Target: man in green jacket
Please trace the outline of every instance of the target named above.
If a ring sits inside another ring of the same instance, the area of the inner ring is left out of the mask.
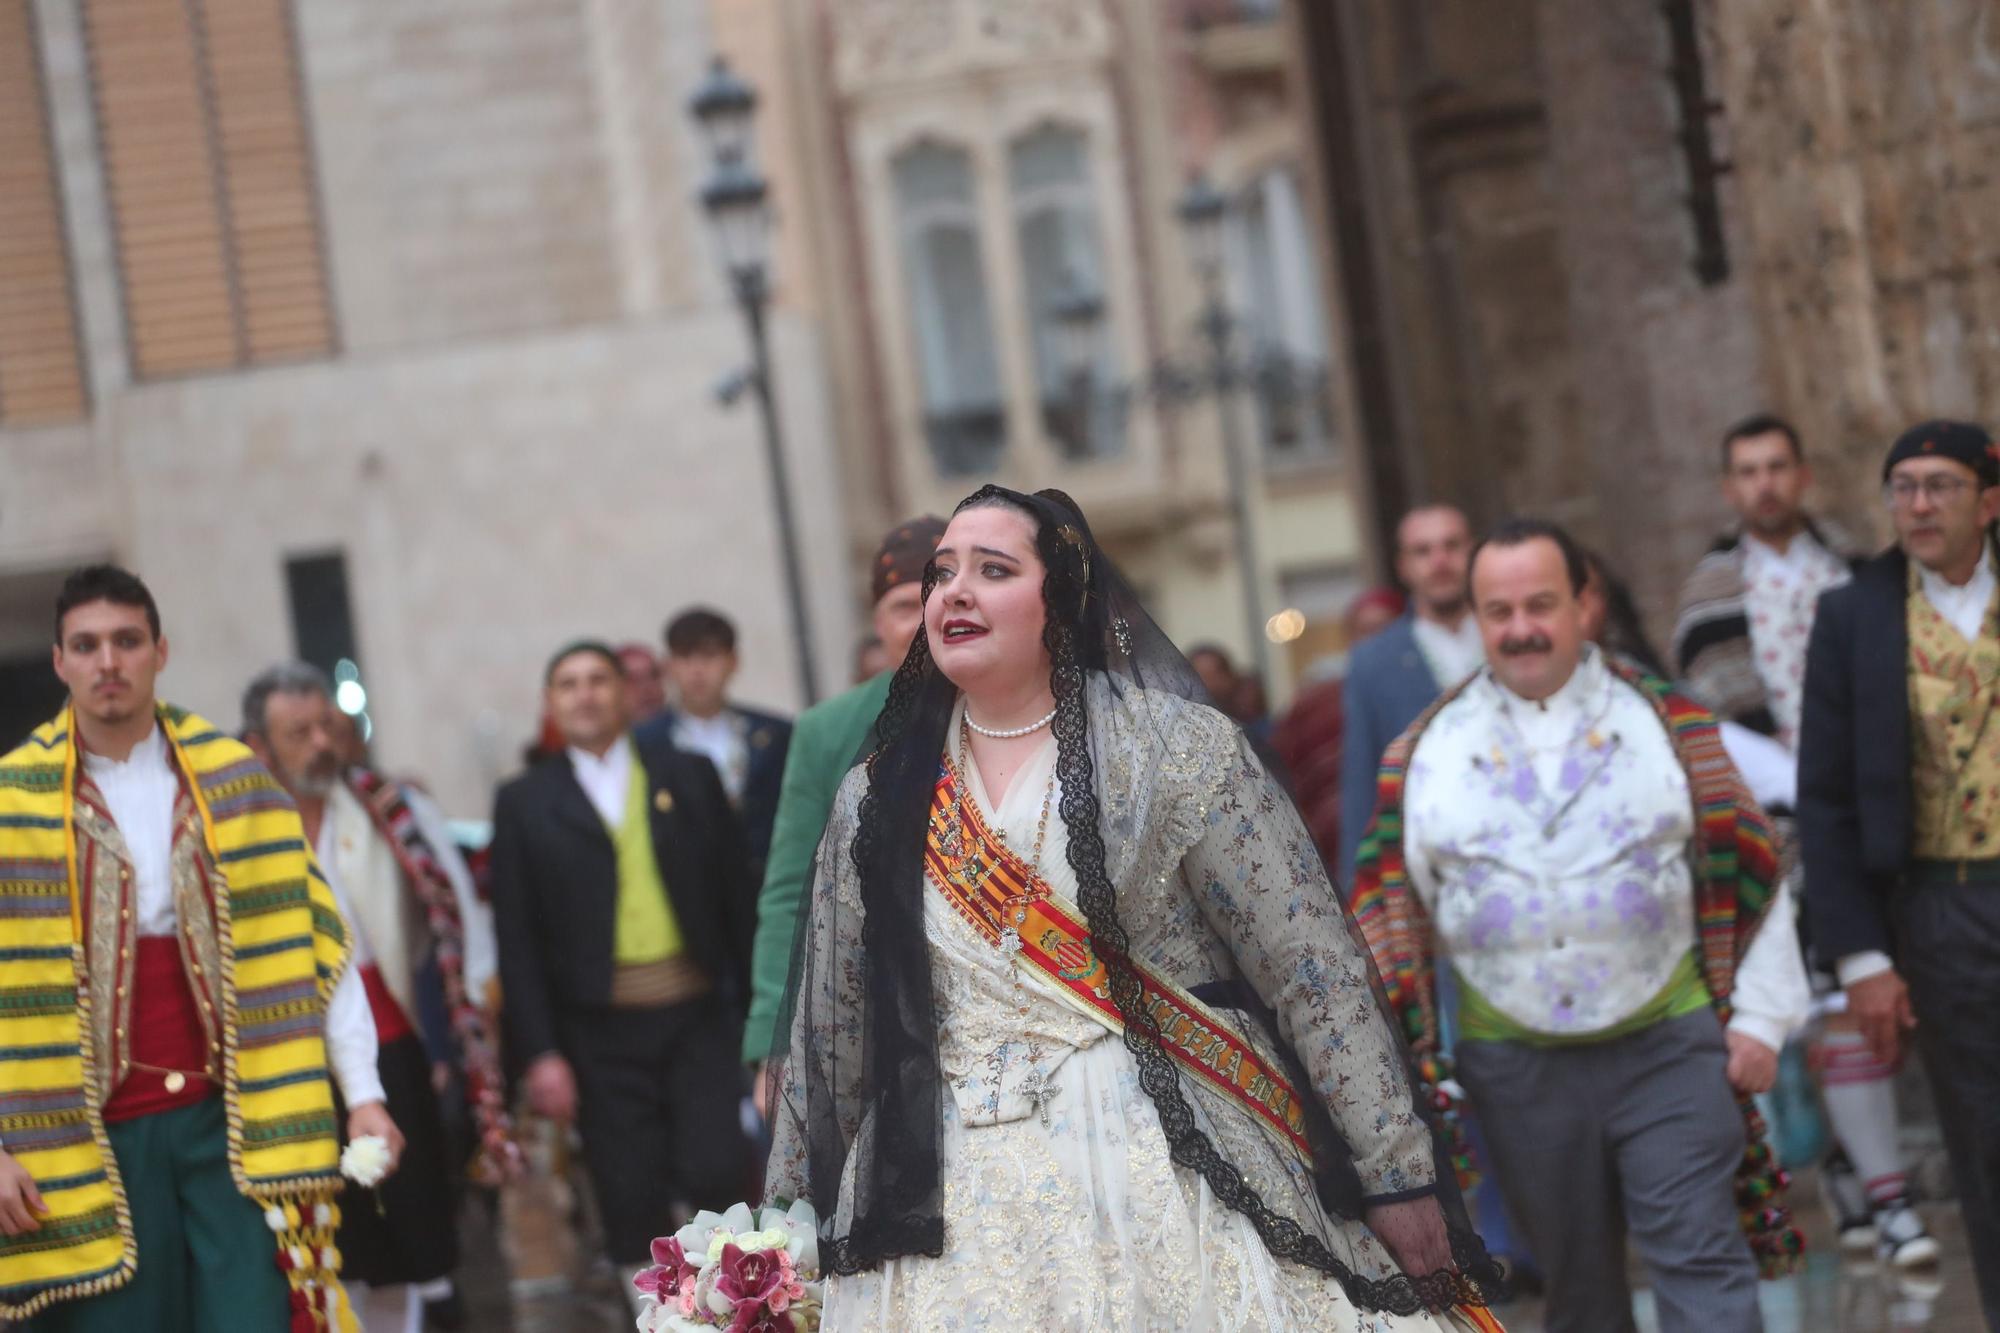
[[[888,694],[893,668],[800,714],[794,724],[760,897],[752,965],[752,999],[741,1048],[745,1062],[759,1067],[771,1051],[773,1032],[786,987],[801,899],[809,882],[817,848],[841,780],[856,761]],[[899,526],[884,538],[870,568],[874,631],[898,664],[922,625],[922,575],[946,527],[943,520],[925,515]],[[767,1091],[760,1075],[755,1096],[760,1114],[766,1109]]]

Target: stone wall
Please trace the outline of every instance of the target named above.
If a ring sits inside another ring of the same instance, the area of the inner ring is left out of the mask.
[[[1904,426],[1931,415],[1968,415],[1993,425],[2000,416],[2000,11],[1980,0],[1935,0],[1914,6],[1864,0],[1730,0],[1712,5],[1723,94],[1751,240],[1745,263],[1775,399],[1799,421],[1822,456],[1821,479],[1849,514],[1884,531],[1876,488],[1886,443]]]
[[[1975,411],[1994,347],[1977,318],[1997,281],[1976,204],[1985,181],[1977,121],[2000,95],[1948,91],[1979,76],[1982,32],[1969,16],[1954,29],[1947,4],[1898,29],[1899,6],[1699,3],[1700,47],[1719,155],[1735,162],[1717,194],[1726,275],[1700,274],[1668,25],[1659,5],[1628,0],[1462,0],[1423,6],[1358,0],[1308,58],[1312,78],[1337,80],[1314,131],[1348,146],[1360,167],[1325,188],[1359,197],[1363,240],[1341,236],[1342,258],[1372,274],[1379,308],[1369,310],[1393,407],[1376,422],[1378,494],[1456,501],[1482,525],[1514,511],[1553,516],[1602,549],[1632,584],[1657,638],[1667,634],[1680,578],[1728,516],[1717,490],[1717,443],[1729,423],[1757,409],[1797,417],[1829,483],[1823,499],[1848,521],[1868,518],[1873,458],[1890,420],[1928,396],[1935,410]],[[1948,45],[1954,53],[1923,95],[1907,90]],[[1889,76],[1903,89],[1886,101],[1874,82]]]
[[[747,360],[741,319],[724,298],[687,163],[700,161],[683,105],[710,49],[703,7],[639,0],[508,0],[507,4],[318,0],[295,7],[341,347],[315,364],[132,383],[82,41],[73,5],[39,0],[50,99],[93,391],[90,420],[54,429],[0,432],[0,645],[46,641],[46,571],[107,555],[134,565],[159,595],[173,652],[162,692],[231,726],[247,676],[293,649],[283,563],[293,556],[341,550],[384,768],[422,776],[454,815],[479,816],[537,725],[540,670],[549,650],[578,634],[656,641],[666,615],[695,600],[725,607],[742,632],[741,698],[790,711],[800,703],[757,409],[747,396],[726,408],[711,388]],[[856,619],[820,339],[813,325],[783,310],[773,320],[776,371],[824,692],[844,685]]]

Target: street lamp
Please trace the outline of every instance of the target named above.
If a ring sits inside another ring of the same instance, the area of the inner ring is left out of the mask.
[[[1208,350],[1205,366],[1191,372],[1163,360],[1143,389],[1170,403],[1213,395],[1220,418],[1249,651],[1260,679],[1270,680],[1268,637],[1249,502],[1248,465],[1234,403],[1235,391],[1254,378],[1255,370],[1240,363],[1233,353],[1234,320],[1226,303],[1224,277],[1224,234],[1228,199],[1197,173],[1175,206],[1192,266],[1202,288],[1204,305],[1198,322]],[[1087,427],[1096,391],[1104,309],[1102,298],[1082,287],[1072,272],[1049,309],[1076,419]]]
[[[1204,304],[1199,324],[1210,351],[1207,380],[1215,395],[1221,427],[1248,639],[1258,677],[1270,685],[1269,653],[1253,527],[1250,520],[1248,467],[1233,395],[1245,378],[1230,353],[1234,322],[1226,303],[1223,278],[1224,226],[1229,202],[1198,172],[1186,187],[1176,208],[1192,266],[1202,287]]]
[[[765,318],[769,295],[769,217],[767,184],[750,159],[751,133],[757,95],[718,55],[687,106],[707,140],[711,155],[711,170],[698,195],[711,222],[733,294],[748,326],[753,360],[748,379],[759,404],[791,616],[800,686],[807,706],[817,701],[814,658],[779,418],[774,401],[771,362]]]
[[[1066,409],[1073,424],[1072,448],[1079,457],[1088,452],[1092,422],[1093,381],[1099,367],[1104,308],[1102,298],[1081,283],[1073,269],[1065,271],[1061,289],[1049,308],[1054,331],[1057,358],[1064,375],[1067,392]]]

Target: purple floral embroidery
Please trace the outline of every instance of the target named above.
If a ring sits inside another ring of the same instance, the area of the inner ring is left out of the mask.
[[[1656,934],[1665,928],[1665,914],[1662,905],[1648,893],[1643,885],[1634,879],[1621,882],[1614,891],[1614,902],[1621,921],[1641,925],[1649,933]]]
[[[1502,894],[1491,894],[1480,901],[1467,927],[1474,947],[1482,949],[1508,935],[1514,915],[1513,904]]]

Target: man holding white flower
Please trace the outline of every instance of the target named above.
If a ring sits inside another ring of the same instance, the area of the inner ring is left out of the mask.
[[[156,701],[153,681],[169,657],[155,602],[143,583],[125,570],[102,565],[73,573],[57,599],[53,667],[70,691],[64,711],[0,761],[0,1316],[39,1330],[246,1331],[355,1326],[337,1281],[333,1232],[342,1138],[381,1138],[392,1162],[402,1143],[375,1073],[376,1037],[362,988],[349,965],[351,937],[303,837],[295,806],[251,752],[198,716]],[[349,1108],[343,1137],[335,1110],[336,1083]]]
[[[364,769],[344,770],[338,749],[332,681],[316,666],[295,660],[271,666],[251,681],[242,699],[243,738],[294,799],[307,837],[353,935],[354,959],[378,1039],[376,1067],[391,1114],[408,1139],[409,1162],[389,1183],[373,1191],[357,1180],[344,1194],[337,1243],[350,1296],[368,1333],[423,1333],[422,1285],[450,1276],[459,1261],[449,1151],[430,1055],[416,1024],[418,975],[434,957],[451,992],[447,999],[463,1064],[473,1075],[476,1055],[487,1054],[482,1013],[470,997],[485,994],[496,968],[490,919],[459,856],[436,822],[421,820],[417,805],[400,788]],[[498,1091],[497,1068],[482,1083]]]

